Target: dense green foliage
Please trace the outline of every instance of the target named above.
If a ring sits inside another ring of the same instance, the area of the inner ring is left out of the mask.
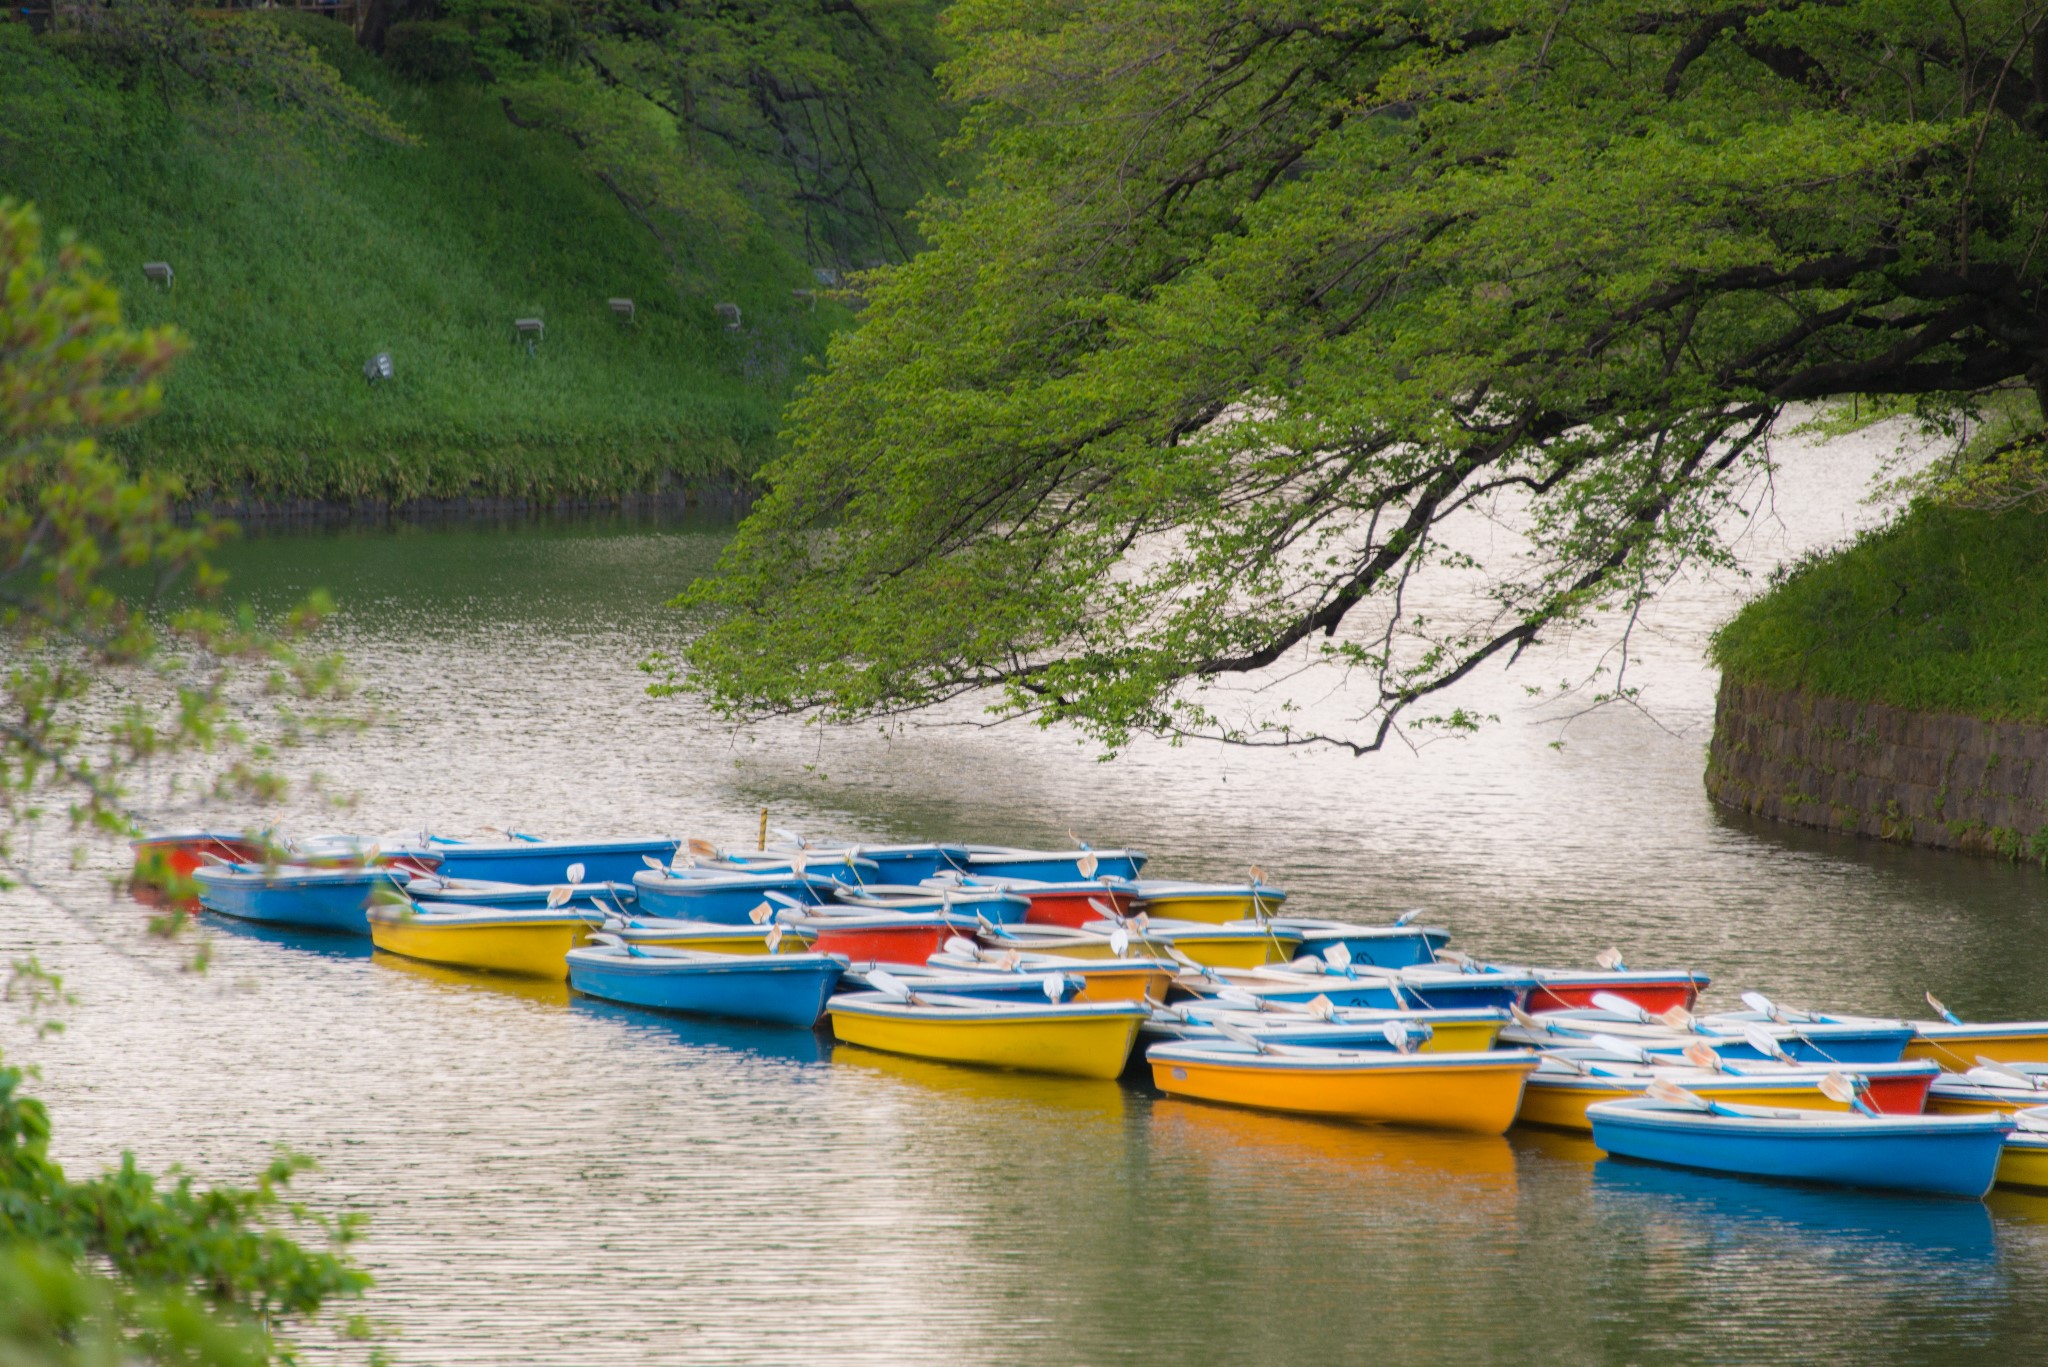
[[[1606,606],[1620,623],[1685,560],[1723,555],[1717,524],[1785,406],[1857,395],[1911,395],[1936,419],[2005,384],[2048,390],[2048,11],[2035,0],[1793,0],[1761,4],[1416,0],[1366,7],[1312,0],[960,0],[946,20],[963,53],[945,73],[981,146],[980,174],[962,197],[928,216],[932,248],[873,284],[868,314],[793,408],[792,444],[715,580],[689,596],[716,620],[688,649],[689,680],[730,713],[862,716],[991,688],[1000,711],[1076,723],[1111,747],[1136,731],[1372,750],[1419,701]],[[1329,666],[1295,691],[1274,672]]]
[[[1782,689],[2003,720],[2048,722],[2048,527],[2048,516],[2021,509],[1998,513],[1922,502],[1884,528],[1867,534],[1837,552],[1809,557],[1795,565],[1764,595],[1749,603],[1716,637],[1713,656],[1729,677]]]
[[[115,292],[88,252],[72,244],[51,253],[34,213],[0,200],[0,566],[0,867],[16,875],[17,837],[55,807],[75,826],[130,831],[126,784],[142,764],[192,748],[236,751],[220,782],[264,791],[273,783],[256,765],[265,718],[300,727],[341,683],[335,662],[306,654],[303,637],[317,620],[317,604],[297,611],[278,632],[220,604],[221,578],[209,562],[219,531],[175,520],[176,481],[153,475],[132,480],[93,438],[145,419],[159,401],[158,382],[183,345],[173,331],[127,327]],[[274,1334],[367,1282],[337,1251],[309,1251],[278,1230],[282,1186],[302,1163],[283,1157],[251,1189],[201,1188],[182,1178],[163,1186],[129,1162],[95,1181],[73,1182],[48,1156],[49,1120],[41,1104],[22,1095],[20,1070],[0,1066],[0,1359],[21,1364],[260,1363],[281,1351]],[[16,961],[5,994],[40,1011],[62,988],[32,961]],[[113,592],[115,575],[159,588],[190,587],[176,607]],[[353,1228],[340,1222],[325,1229],[343,1243]]]
[[[788,165],[743,118],[724,119],[693,154],[654,102],[605,83],[575,52],[611,52],[560,8],[454,3],[408,24],[459,28],[442,45],[458,57],[433,81],[411,76],[423,60],[401,41],[386,62],[356,48],[346,27],[314,16],[271,15],[182,26],[217,44],[221,33],[263,33],[317,58],[288,69],[326,99],[243,89],[152,62],[156,46],[125,31],[31,35],[24,26],[0,24],[0,191],[37,202],[50,222],[90,232],[122,280],[140,286],[142,261],[169,260],[177,274],[169,292],[134,288],[129,307],[138,320],[175,322],[194,343],[165,411],[118,447],[148,467],[180,473],[195,493],[295,496],[599,495],[744,477],[764,458],[794,380],[847,311],[816,292],[813,265],[837,271],[886,251],[903,209],[930,179],[937,134],[926,50],[894,72],[881,95],[910,103],[899,140],[876,139],[873,160],[925,158],[884,175],[884,203],[791,179]],[[543,318],[547,335],[533,356],[512,341],[512,319]],[[361,367],[380,350],[392,353],[395,379],[373,387]],[[906,44],[929,43],[930,15],[912,11]],[[637,318],[623,324],[606,304],[614,296],[634,299]],[[122,0],[104,14],[151,13],[156,0]],[[736,303],[745,326],[730,331],[713,306]],[[713,121],[720,87],[707,74],[703,118]],[[611,60],[649,66],[660,56],[632,49]],[[801,34],[770,36],[802,56]],[[880,98],[870,117],[893,117],[891,98]]]
[[[282,1191],[304,1160],[282,1156],[249,1188],[199,1186],[183,1174],[164,1184],[125,1157],[120,1167],[90,1180],[73,1180],[49,1157],[50,1121],[42,1102],[24,1094],[21,1069],[0,1066],[0,1361],[56,1367],[115,1367],[142,1351],[150,1362],[237,1367],[276,1361],[285,1347],[273,1332],[338,1298],[360,1294],[369,1281],[341,1252],[355,1230],[349,1222],[324,1225],[334,1249],[308,1249],[271,1225],[278,1216],[314,1217],[286,1207]]]

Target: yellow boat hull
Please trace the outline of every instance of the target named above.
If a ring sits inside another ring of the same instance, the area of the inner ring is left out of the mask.
[[[1995,1180],[1998,1185],[2048,1189],[2048,1145],[2030,1144],[2017,1144],[2009,1141],[2003,1149]]]
[[[1177,896],[1169,894],[1144,899],[1143,906],[1148,914],[1155,917],[1212,924],[1253,918],[1261,909],[1270,915],[1278,904],[1276,899],[1263,899],[1256,907],[1253,898],[1249,893],[1241,896]]]
[[[1417,1048],[1419,1053],[1450,1053],[1485,1052],[1493,1048],[1504,1025],[1504,1021],[1489,1021],[1479,1020],[1468,1022],[1432,1023],[1432,1037]]]
[[[572,949],[588,943],[591,926],[578,920],[474,925],[437,925],[423,917],[386,920],[371,918],[371,937],[376,948],[419,960],[477,970],[564,981],[568,978],[566,955]]]
[[[1114,1079],[1124,1071],[1143,1013],[1078,1016],[1064,1019],[998,1020],[909,1019],[830,1011],[835,1036],[841,1041],[885,1052],[946,1062],[1100,1079]]]
[[[1965,1115],[1970,1114],[2007,1114],[2048,1103],[2048,1093],[2033,1093],[2023,1097],[1958,1097],[1930,1091],[1925,1109],[1931,1114]]]
[[[1950,1071],[1962,1072],[1976,1066],[1979,1055],[2004,1063],[2048,1063],[2048,1032],[2031,1029],[2006,1035],[1991,1035],[1948,1041],[1916,1035],[1907,1045],[1903,1057],[1908,1060],[1933,1060]]]
[[[1149,966],[1122,968],[1107,965],[1100,967],[1079,967],[1068,971],[1081,979],[1084,985],[1071,999],[1080,1002],[1143,1001],[1148,997],[1161,1001],[1165,1000],[1174,980],[1174,974],[1170,971]]]
[[[1231,1063],[1166,1060],[1155,1057],[1151,1065],[1155,1084],[1169,1094],[1275,1111],[1490,1134],[1503,1134],[1516,1117],[1527,1076],[1536,1064],[1532,1057],[1504,1055],[1500,1064],[1445,1066],[1420,1055],[1401,1066],[1380,1065],[1352,1070],[1270,1068],[1255,1062]]]
[[[1252,968],[1289,962],[1301,941],[1288,936],[1275,936],[1212,938],[1195,934],[1174,936],[1172,945],[1200,965],[1221,968]]]
[[[631,936],[630,943],[637,946],[656,946],[732,955],[762,955],[769,953],[765,926],[761,932],[748,937],[735,937],[728,934],[706,936],[680,932],[674,934],[637,932]],[[786,929],[779,945],[779,952],[786,953],[804,952],[805,941]]]
[[[1517,1123],[1590,1133],[1592,1127],[1585,1110],[1590,1104],[1644,1097],[1646,1085],[1588,1086],[1554,1085],[1540,1077],[1532,1077],[1522,1096]],[[1784,1082],[1759,1079],[1749,1085],[1715,1088],[1701,1093],[1718,1102],[1822,1111],[1848,1111],[1849,1105],[1824,1097],[1815,1081]]]

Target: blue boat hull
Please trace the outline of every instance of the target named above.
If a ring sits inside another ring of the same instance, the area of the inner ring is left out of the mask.
[[[935,848],[928,850],[880,851],[862,849],[859,856],[879,865],[879,873],[871,880],[879,883],[913,885],[944,872],[958,871],[961,866],[942,849]]]
[[[1519,1005],[1527,989],[1518,982],[1497,983],[1478,978],[1451,980],[1419,990],[1403,984],[1399,999],[1391,987],[1375,980],[1353,980],[1333,974],[1316,978],[1301,988],[1278,991],[1263,988],[1259,994],[1279,1001],[1306,1002],[1321,994],[1338,1007],[1370,1007],[1390,1010],[1504,1008]]]
[[[537,910],[547,908],[552,887],[536,885],[478,892],[459,889],[426,890],[419,894],[420,899],[475,909],[520,910]],[[614,883],[604,891],[578,892],[565,906],[602,912],[634,908],[637,900],[636,890],[632,884]]]
[[[1615,1156],[1682,1167],[1793,1181],[1980,1198],[1992,1184],[2003,1145],[2003,1133],[1994,1129],[1944,1133],[1869,1134],[1846,1139],[1823,1133],[1793,1136],[1776,1133],[1746,1133],[1738,1129],[1709,1134],[1666,1129],[1616,1119],[1597,1106],[1588,1109],[1595,1145]]]
[[[597,967],[570,961],[569,984],[575,991],[613,1002],[657,1010],[810,1028],[817,1022],[844,969],[844,962],[834,956],[805,954],[785,956],[734,956],[731,965],[667,964],[658,959],[627,959],[621,965]]]
[[[200,881],[200,904],[210,911],[259,924],[369,936],[367,912],[377,891],[397,886],[388,876],[371,879],[266,886],[255,882],[228,884]]]
[[[822,902],[813,885],[793,877],[785,881],[748,887],[723,887],[706,881],[704,886],[690,887],[687,880],[638,887],[638,910],[647,916],[728,924],[749,924],[751,912],[765,900],[770,890],[812,906]]]
[[[1865,1039],[1828,1040],[1818,1044],[1794,1037],[1783,1038],[1779,1042],[1786,1052],[1796,1061],[1826,1064],[1895,1063],[1902,1059],[1908,1037],[1879,1037]],[[1715,1035],[1702,1038],[1724,1058],[1735,1060],[1759,1060],[1768,1057],[1738,1035]],[[1682,1053],[1683,1044],[1668,1046],[1651,1046],[1650,1053]]]
[[[1435,951],[1444,947],[1450,939],[1447,931],[1418,929],[1412,933],[1398,936],[1378,935],[1347,936],[1316,934],[1304,941],[1300,954],[1319,954],[1337,942],[1345,945],[1354,963],[1384,968],[1402,968],[1435,962]]]
[[[1093,874],[1083,876],[1076,858],[1036,858],[1024,856],[1014,859],[975,857],[968,866],[974,876],[1027,879],[1048,882],[1070,882],[1111,878],[1135,881],[1144,860],[1124,855],[1101,855]]]
[[[647,867],[643,859],[653,856],[666,864],[672,861],[681,842],[666,839],[637,841],[595,841],[584,844],[557,843],[468,845],[436,842],[434,848],[444,856],[438,872],[448,878],[489,880],[523,884],[555,884],[564,880],[569,864],[584,864],[584,882],[616,881],[630,883],[634,874]]]

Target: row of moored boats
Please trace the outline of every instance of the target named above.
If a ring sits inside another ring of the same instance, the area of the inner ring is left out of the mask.
[[[1750,992],[1741,1011],[1700,1013],[1704,972],[1632,969],[1611,949],[1588,970],[1487,963],[1450,948],[1448,932],[1405,915],[1375,925],[1297,916],[1257,869],[1243,885],[1146,879],[1143,854],[1129,850],[1040,851],[952,844],[818,845],[787,833],[750,851],[666,838],[547,840],[524,835],[280,838],[185,831],[135,841],[139,868],[151,879],[191,877],[207,910],[272,926],[369,936],[379,950],[463,969],[564,980],[578,993],[638,1007],[807,1028],[826,1022],[843,1043],[949,1062],[1105,1079],[1137,1066],[1166,1094],[1308,1115],[1499,1134],[1516,1122],[1589,1132],[1599,1148],[1626,1157],[1770,1177],[1977,1197],[1996,1182],[2048,1188],[2048,1022],[1966,1024],[1929,997],[1938,1019],[1896,1020],[1792,1009]]]

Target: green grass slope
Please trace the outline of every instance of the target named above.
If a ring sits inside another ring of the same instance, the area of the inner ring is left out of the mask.
[[[1713,646],[1714,659],[1731,678],[1788,690],[2001,720],[2048,722],[2048,517],[2021,509],[1997,514],[1924,503],[1839,551],[1800,562],[1766,594],[1748,604],[1720,631]]]
[[[594,497],[737,478],[764,457],[792,382],[843,311],[796,304],[790,291],[812,284],[804,264],[765,236],[736,252],[710,249],[690,266],[702,289],[682,290],[673,264],[555,136],[513,128],[484,86],[409,86],[354,49],[343,26],[311,16],[280,15],[421,139],[419,147],[307,145],[255,128],[231,105],[169,113],[157,97],[107,87],[19,25],[0,24],[0,140],[0,195],[32,200],[52,228],[70,230],[100,250],[135,322],[177,324],[194,344],[169,381],[165,410],[122,442],[138,464],[180,472],[201,498]],[[510,337],[514,317],[544,318],[546,339],[531,356]],[[143,284],[142,261],[171,261],[176,283],[168,293]],[[361,373],[366,358],[388,349],[396,379],[373,387]],[[741,306],[745,328],[729,332],[712,307],[723,299]],[[639,319],[623,325],[606,306],[610,296],[634,298]]]

